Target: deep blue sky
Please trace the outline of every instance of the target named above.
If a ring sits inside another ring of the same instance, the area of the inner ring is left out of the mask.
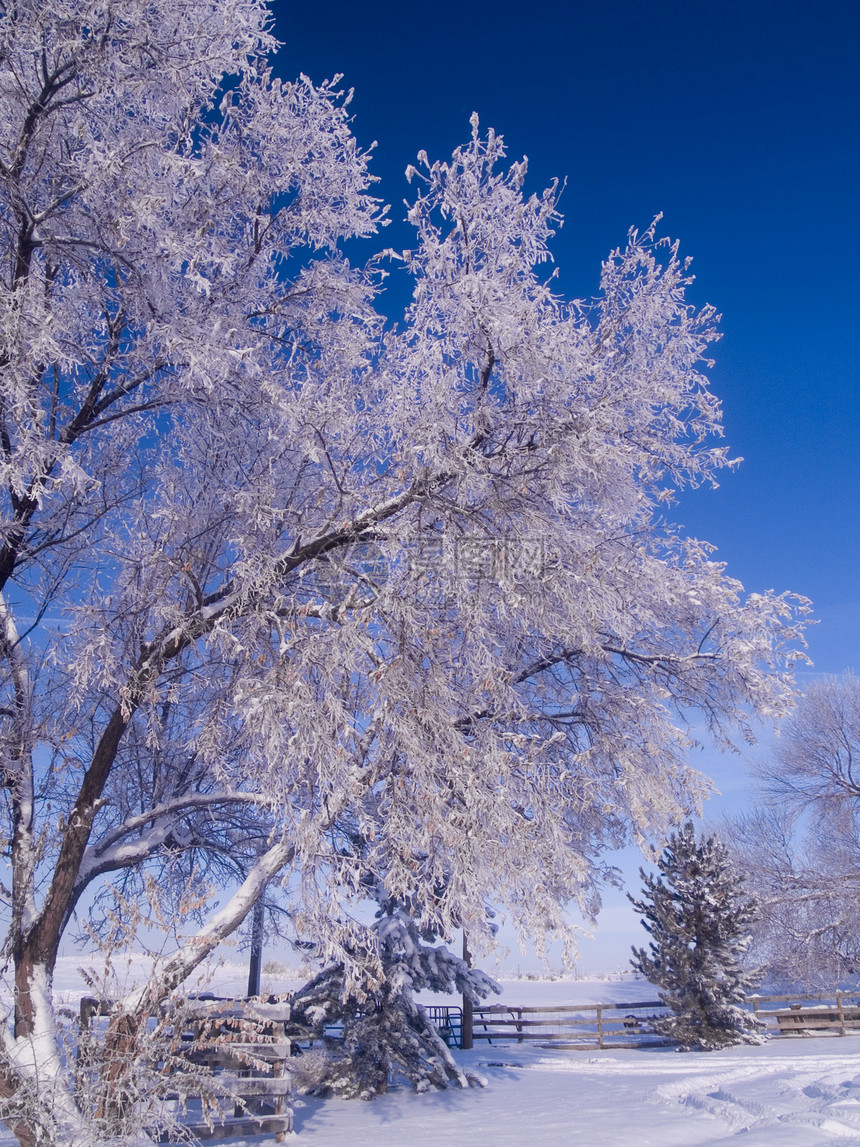
[[[402,172],[421,148],[441,159],[468,138],[471,111],[506,137],[512,159],[529,156],[531,190],[539,190],[554,177],[568,180],[561,205],[566,221],[553,246],[561,291],[571,297],[594,294],[601,260],[632,226],[645,227],[662,210],[664,228],[694,259],[694,302],[712,302],[723,315],[724,339],[716,346],[713,386],[724,402],[726,441],[746,461],[717,491],[686,496],[674,515],[690,533],[714,542],[730,569],[750,590],[788,589],[811,596],[821,623],[809,637],[816,671],[832,673],[860,664],[860,528],[860,420],[856,392],[860,336],[860,158],[860,6],[852,0],[797,4],[791,0],[606,0],[602,3],[515,4],[486,0],[410,5],[331,0],[316,4],[275,3],[276,33],[283,42],[276,66],[285,78],[304,72],[317,82],[339,71],[354,90],[354,131],[362,146],[378,141],[372,165],[393,220],[383,244],[401,248],[413,242],[401,202],[409,192]]]
[[[629,226],[642,228],[663,211],[663,227],[694,260],[693,302],[712,302],[723,315],[724,339],[715,347],[714,389],[724,402],[726,442],[745,461],[717,490],[685,495],[673,515],[689,533],[717,544],[718,556],[749,590],[788,589],[811,597],[820,623],[809,635],[816,673],[860,667],[860,424],[857,389],[860,330],[860,158],[860,7],[855,0],[742,0],[616,0],[531,4],[478,0],[417,5],[330,0],[301,6],[275,2],[276,33],[284,43],[276,68],[287,79],[303,71],[317,82],[339,71],[354,90],[354,132],[363,147],[378,140],[373,162],[380,196],[392,205],[393,223],[382,237],[383,245],[404,248],[413,238],[403,221],[404,169],[424,147],[432,159],[445,158],[468,137],[471,111],[506,137],[510,158],[530,157],[530,190],[539,190],[555,176],[568,181],[561,203],[566,223],[553,245],[561,292],[570,297],[595,293],[601,258],[624,240]],[[727,791],[744,787],[743,769],[710,759],[703,765]]]

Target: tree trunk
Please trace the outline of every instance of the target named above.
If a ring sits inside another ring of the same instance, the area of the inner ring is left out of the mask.
[[[8,1119],[5,1124],[16,1137],[21,1147],[44,1147],[45,1141],[41,1133],[33,1128],[31,1124],[14,1119]],[[8,1100],[14,1097],[19,1089],[19,1083],[10,1079],[5,1073],[0,1073],[0,1099]]]
[[[133,1102],[132,1089],[127,1085],[134,1077],[141,1023],[146,1019],[138,1014],[121,1013],[111,1019],[105,1038],[102,1077],[99,1083],[99,1098],[95,1116],[118,1133],[126,1129],[126,1124]]]

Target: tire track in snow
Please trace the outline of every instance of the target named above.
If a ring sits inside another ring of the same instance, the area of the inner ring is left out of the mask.
[[[656,1094],[661,1100],[700,1110],[726,1124],[734,1134],[780,1125],[814,1127],[831,1138],[860,1142],[860,1081],[854,1064],[842,1060],[818,1064],[818,1071],[810,1071],[808,1061],[801,1070],[798,1061],[774,1060],[734,1067],[730,1070],[694,1079],[689,1077],[659,1085]],[[762,1091],[779,1100],[775,1102],[762,1100]],[[752,1090],[752,1097],[743,1093]]]
[[[699,1111],[723,1126],[731,1139],[740,1134],[780,1127],[813,1128],[822,1135],[821,1144],[834,1140],[860,1142],[860,1061],[853,1055],[764,1055],[759,1059],[693,1054],[686,1056],[658,1056],[591,1057],[523,1056],[517,1066],[524,1070],[571,1072],[581,1075],[653,1077],[656,1084],[652,1094],[659,1103]]]

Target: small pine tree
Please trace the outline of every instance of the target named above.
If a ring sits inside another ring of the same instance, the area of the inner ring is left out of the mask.
[[[740,1005],[756,974],[744,972],[740,962],[750,943],[749,929],[757,910],[755,899],[743,895],[743,879],[732,867],[726,846],[713,835],[698,841],[693,825],[688,822],[680,832],[671,835],[658,865],[661,876],[650,876],[639,870],[645,887],[642,901],[629,896],[652,940],[649,952],[634,947],[632,965],[660,990],[660,998],[673,1014],[655,1020],[654,1029],[678,1041],[683,1048],[713,1049],[738,1043],[759,1043],[758,1021]]]
[[[486,1081],[475,1073],[460,1067],[413,993],[423,991],[466,994],[475,1003],[501,988],[487,975],[469,966],[445,946],[426,942],[434,937],[421,933],[408,912],[392,908],[383,910],[368,935],[379,963],[360,978],[364,983],[349,991],[344,963],[330,965],[295,994],[291,1006],[292,1021],[324,1045],[326,1053],[321,1063],[317,1057],[306,1080],[301,1064],[295,1073],[299,1090],[335,1094],[343,1098],[371,1099],[384,1090],[390,1073],[408,1080],[420,1093],[432,1087],[484,1085]],[[325,1029],[332,1024],[342,1026],[341,1038],[327,1038]]]

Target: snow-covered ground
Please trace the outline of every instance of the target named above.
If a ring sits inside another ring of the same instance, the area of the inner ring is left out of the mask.
[[[483,1072],[490,1084],[482,1091],[417,1094],[397,1091],[367,1104],[304,1099],[295,1111],[295,1129],[309,1147],[351,1147],[463,1145],[482,1147],[560,1147],[579,1143],[584,1147],[722,1147],[819,1147],[831,1143],[860,1140],[860,1036],[775,1040],[762,1047],[742,1047],[720,1052],[678,1054],[670,1050],[550,1053],[508,1045],[459,1054],[460,1059]]]
[[[488,1079],[487,1089],[419,1094],[398,1088],[370,1103],[295,1098],[295,1142],[312,1147],[461,1147],[560,1147],[578,1143],[585,1147],[782,1147],[822,1147],[830,1143],[860,1142],[860,1035],[777,1038],[760,1047],[738,1047],[719,1052],[678,1054],[670,1049],[551,1052],[513,1043],[482,1046],[457,1056]],[[508,1004],[541,1005],[631,1001],[653,998],[654,989],[640,981],[555,981],[505,981],[502,999]],[[207,987],[219,994],[241,990],[242,968],[226,964],[214,972]],[[59,973],[57,986],[71,999],[82,992],[70,966]],[[270,976],[270,991],[287,986],[291,976]],[[240,1141],[251,1147],[273,1147],[273,1140],[257,1139]],[[0,1135],[0,1147],[12,1147],[13,1139]]]

